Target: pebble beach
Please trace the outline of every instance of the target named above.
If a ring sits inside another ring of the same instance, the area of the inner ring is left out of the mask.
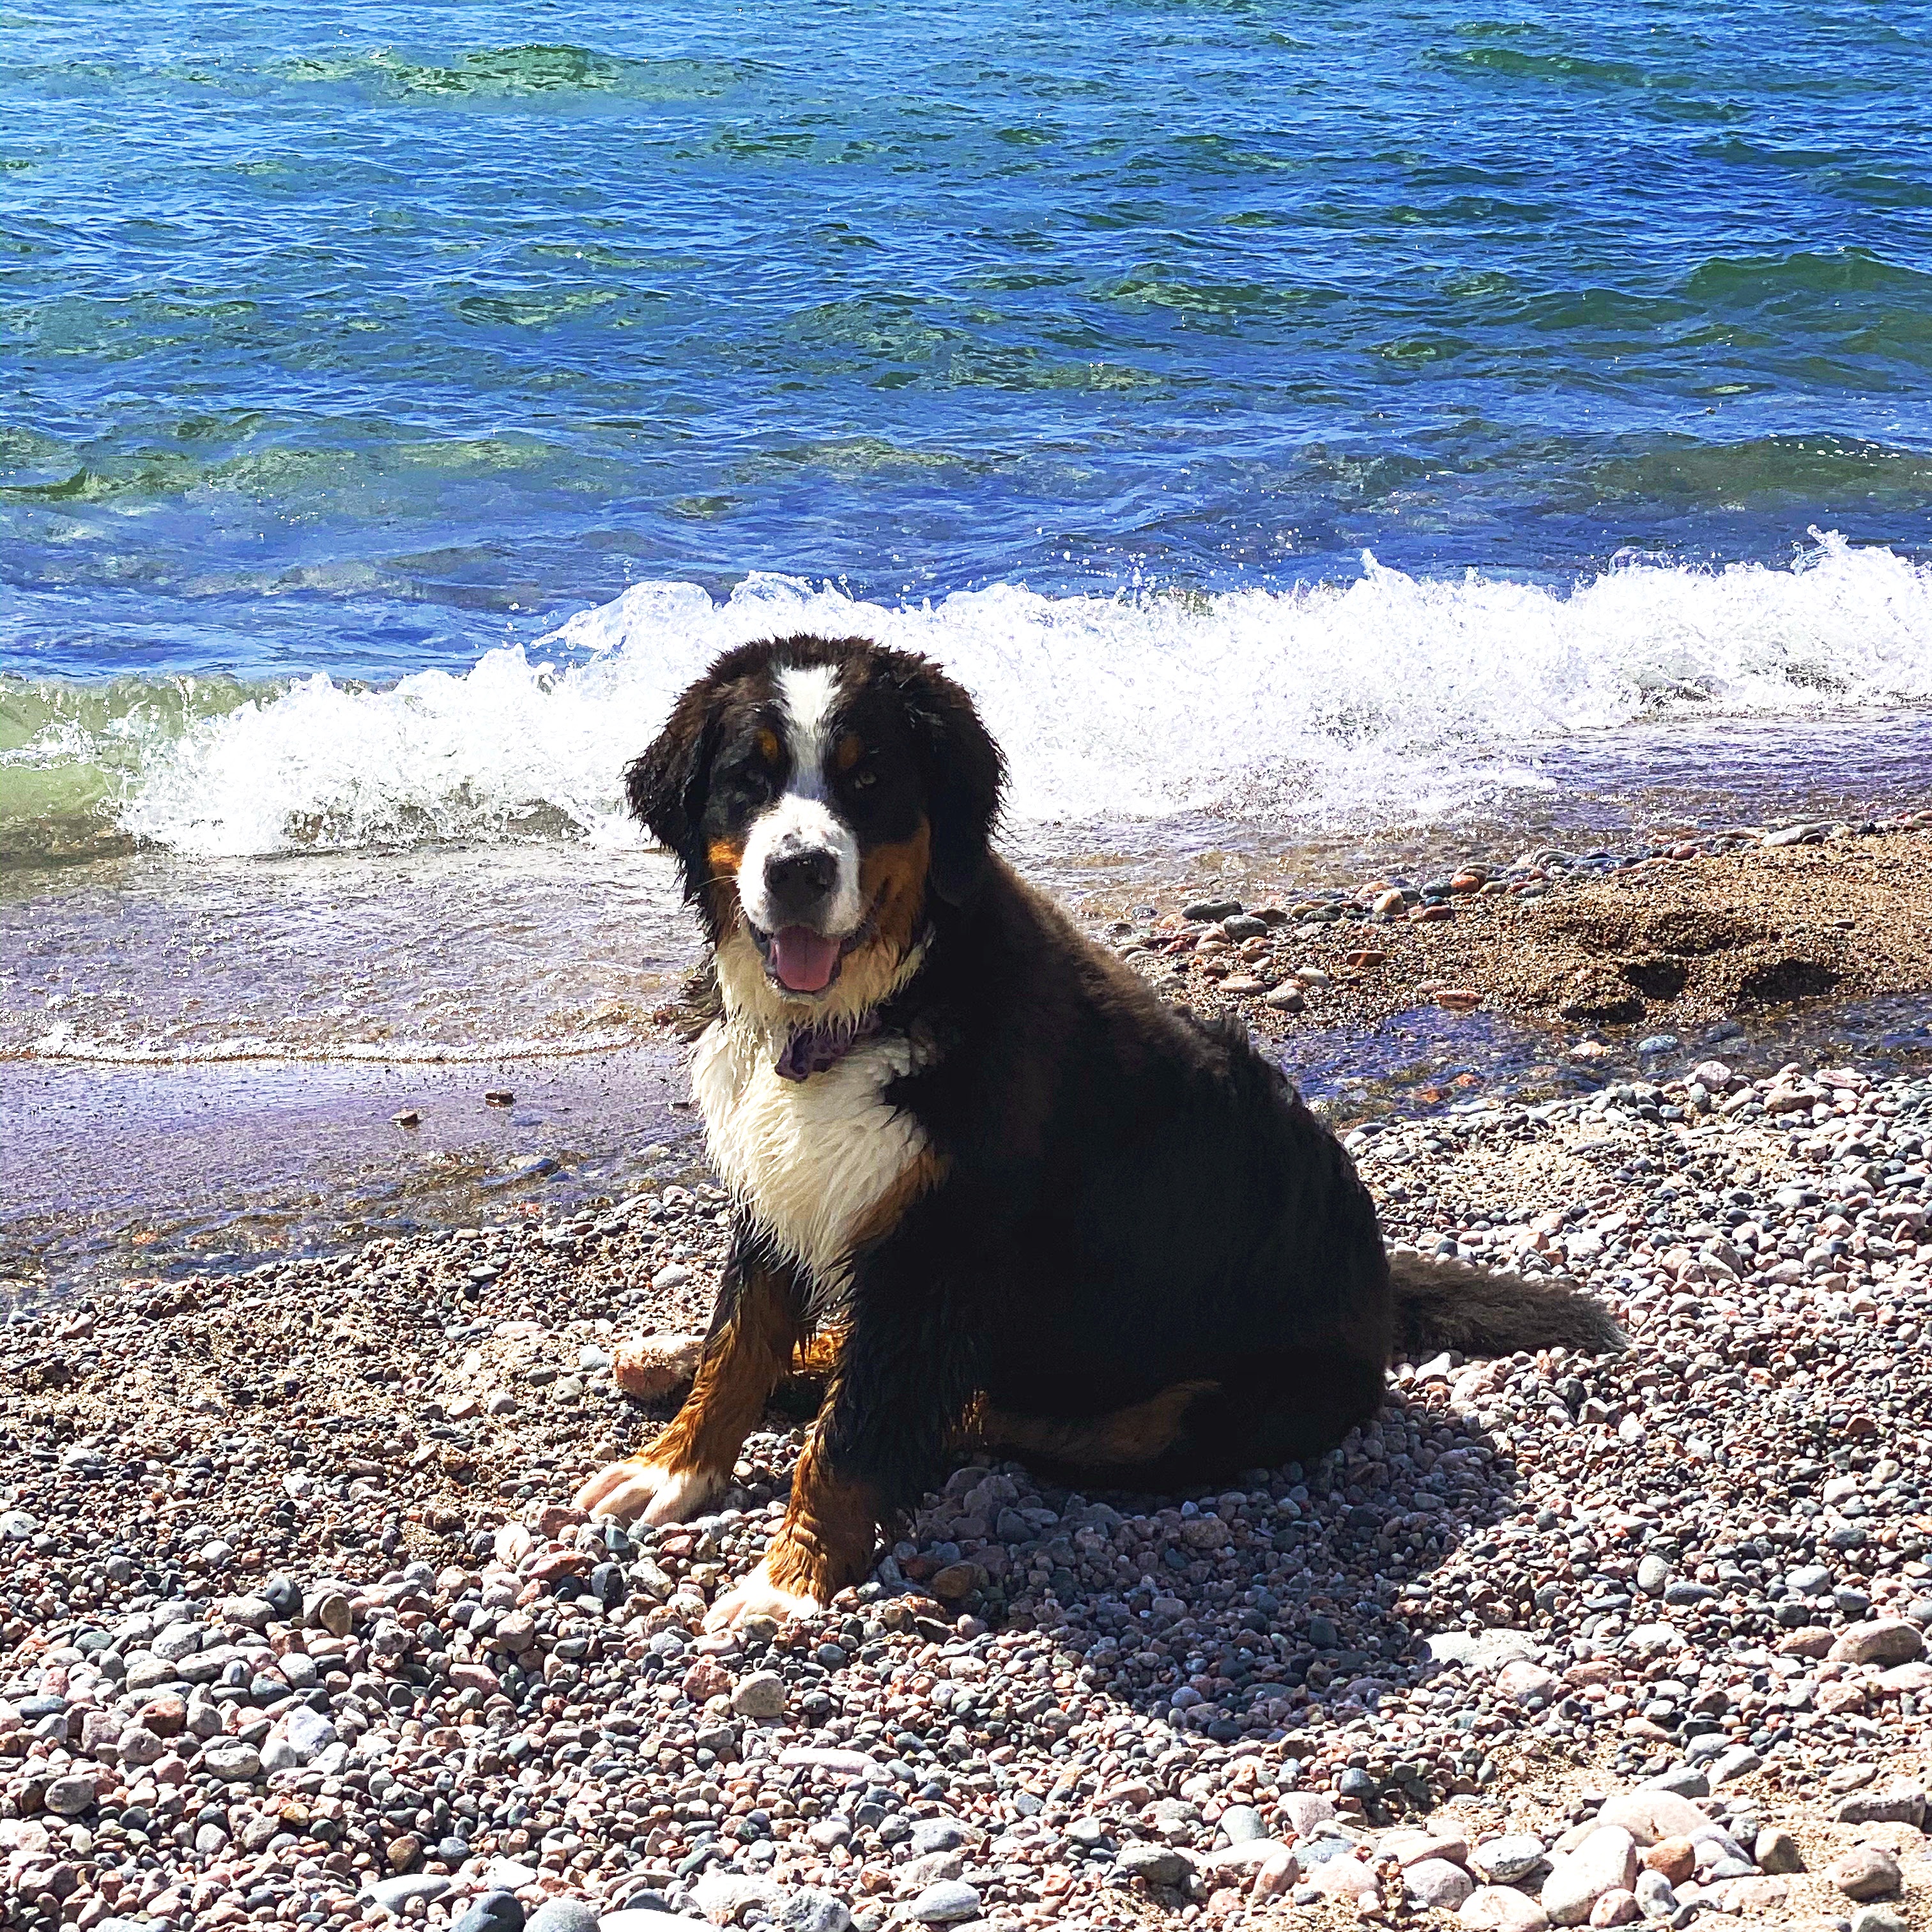
[[[1179,998],[1242,1006],[1265,1034],[1431,1002],[1542,1013],[1581,1062],[1645,1029],[1642,1074],[1540,1101],[1471,1093],[1442,1112],[1340,1120],[1394,1244],[1578,1280],[1608,1304],[1631,1339],[1626,1354],[1399,1364],[1381,1417],[1318,1466],[1249,1472],[1221,1493],[1076,1494],[983,1459],[956,1471],[860,1586],[808,1623],[702,1634],[708,1604],[755,1560],[782,1513],[810,1388],[785,1390],[714,1514],[660,1530],[589,1524],[568,1501],[584,1474],[646,1441],[673,1411],[722,1258],[726,1203],[700,1175],[556,1217],[543,1214],[13,1308],[0,1328],[0,1844],[10,1923],[31,1932],[412,1924],[478,1932],[648,1932],[674,1919],[794,1930],[1389,1922],[1487,1928],[1772,1922],[1879,1932],[1932,1921],[1927,1807],[1932,1628],[1932,1066],[1727,1060],[1724,1013],[1754,997],[1917,991],[1924,933],[1886,912],[1916,886],[1930,814],[1694,838],[1637,854],[1539,854],[1272,906],[1176,899],[1108,936]],[[1828,981],[1750,981],[1768,952],[1826,965]]]

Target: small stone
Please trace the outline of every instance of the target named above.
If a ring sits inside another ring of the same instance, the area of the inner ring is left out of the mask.
[[[801,1886],[787,1893],[773,1922],[784,1932],[848,1932],[852,1923],[852,1915],[844,1901],[828,1891]],[[600,1927],[600,1932],[610,1932],[608,1919]]]
[[[1275,1010],[1296,1014],[1305,1010],[1306,1004],[1303,986],[1295,980],[1286,980],[1278,985],[1264,995],[1264,1004]]]
[[[705,1917],[718,1926],[735,1924],[746,1911],[755,1904],[769,1908],[778,1898],[778,1888],[772,1880],[760,1876],[712,1870],[703,1873],[692,1888],[692,1901]]]
[[[1636,1844],[1632,1833],[1619,1825],[1598,1823],[1575,1850],[1557,1861],[1543,1885],[1540,1904],[1552,1924],[1579,1924],[1586,1920],[1595,1900],[1612,1889],[1632,1890],[1639,1870]]]
[[[694,1378],[703,1353],[704,1338],[696,1334],[664,1334],[650,1336],[618,1347],[613,1353],[612,1371],[617,1388],[625,1394],[643,1400],[658,1400],[688,1385]],[[658,1276],[658,1285],[663,1286],[662,1275],[671,1272],[668,1268]],[[689,1280],[689,1270],[681,1270],[682,1279]]]
[[[529,1932],[598,1932],[597,1914],[583,1900],[566,1897],[558,1897],[545,1900],[527,1920]]]
[[[916,1858],[958,1850],[966,1843],[965,1832],[956,1820],[945,1816],[916,1820],[907,1844],[910,1857]]]
[[[1680,1765],[1644,1781],[1639,1789],[1667,1791],[1684,1798],[1694,1799],[1709,1796],[1709,1780],[1702,1768],[1688,1765]]]
[[[262,1762],[256,1748],[238,1738],[214,1738],[204,1745],[200,1761],[202,1768],[225,1782],[248,1782],[262,1775]]]
[[[440,1898],[451,1888],[452,1880],[447,1875],[419,1873],[370,1880],[364,1886],[362,1896],[383,1911],[398,1915],[411,1899],[420,1898],[428,1901]]]
[[[1174,1886],[1181,1884],[1188,1875],[1190,1864],[1181,1852],[1148,1841],[1134,1841],[1122,1846],[1114,1862],[1114,1869],[1152,1886]]]
[[[1707,1774],[1714,1790],[1761,1768],[1762,1760],[1760,1755],[1748,1746],[1740,1744],[1724,1751],[1708,1765]]]
[[[1378,1862],[1393,1858],[1403,1868],[1426,1859],[1443,1859],[1460,1865],[1466,1862],[1469,1852],[1466,1838],[1454,1832],[1397,1829],[1386,1833],[1377,1841],[1375,1850]]]
[[[1471,1848],[1466,1862],[1484,1883],[1492,1886],[1509,1885],[1526,1876],[1542,1862],[1546,1854],[1540,1840],[1527,1834],[1515,1834],[1492,1839]]]
[[[1233,1805],[1223,1812],[1220,1822],[1221,1828],[1232,1845],[1266,1838],[1268,1833],[1260,1810],[1250,1805]]]
[[[1654,1596],[1661,1594],[1671,1580],[1671,1566],[1663,1557],[1654,1554],[1648,1554],[1640,1561],[1636,1576],[1637,1588],[1646,1594]]]
[[[1588,1922],[1592,1928],[1613,1928],[1631,1923],[1641,1916],[1638,1900],[1632,1891],[1615,1888],[1600,1895],[1591,1908]]]
[[[186,1726],[186,1703],[178,1694],[170,1692],[155,1697],[143,1706],[137,1714],[136,1722],[164,1739],[180,1736]]]
[[[1526,1894],[1508,1886],[1486,1885],[1477,1887],[1457,1910],[1459,1922],[1473,1932],[1538,1932],[1550,1922],[1540,1904]]]
[[[1556,1688],[1557,1680],[1553,1672],[1528,1659],[1515,1659],[1503,1666],[1496,1674],[1496,1687],[1499,1695],[1520,1702],[1538,1697],[1547,1699]]]
[[[1717,1894],[1722,1909],[1727,1912],[1763,1914],[1776,1911],[1785,1904],[1790,1890],[1783,1877],[1741,1874],[1719,1884]]]
[[[1282,1796],[1277,1807],[1277,1817],[1299,1838],[1310,1834],[1318,1824],[1334,1822],[1336,1814],[1333,1802],[1322,1794],[1308,1792],[1292,1792]]]
[[[1416,1903],[1428,1908],[1449,1910],[1456,1910],[1470,1896],[1474,1888],[1474,1880],[1458,1865],[1444,1858],[1424,1858],[1403,1868],[1402,1882],[1405,1894]]]
[[[1852,1915],[1850,1932],[1907,1932],[1908,1922],[1903,1913],[1892,1906],[1881,1904],[1863,1905]]]
[[[784,1716],[788,1705],[784,1679],[775,1671],[753,1672],[741,1679],[731,1696],[731,1708],[738,1715],[758,1720],[772,1720]]]
[[[1642,1916],[1652,1920],[1666,1920],[1672,1917],[1678,1909],[1678,1901],[1672,1883],[1661,1870],[1652,1868],[1639,1871],[1633,1893]]]
[[[1252,1870],[1268,1860],[1275,1851],[1284,1849],[1268,1839],[1245,1840],[1224,1846],[1208,1853],[1202,1862],[1208,1870],[1216,1872],[1242,1872]]]
[[[1642,1862],[1646,1868],[1658,1872],[1673,1886],[1687,1882],[1695,1873],[1696,1858],[1696,1845],[1688,1837],[1675,1836],[1657,1841],[1643,1852]]]
[[[472,1901],[454,1923],[453,1932],[521,1932],[525,1922],[524,1909],[514,1892],[499,1888],[488,1892]]]
[[[1891,1852],[1877,1846],[1855,1846],[1840,1856],[1827,1870],[1824,1876],[1848,1898],[1861,1901],[1892,1895],[1900,1889],[1901,1875],[1898,1859]]]
[[[1852,1792],[1840,1798],[1832,1814],[1837,1822],[1852,1825],[1899,1822],[1922,1828],[1927,1811],[1927,1795],[1922,1786],[1899,1784],[1882,1791],[1864,1790]]]
[[[1792,1629],[1779,1641],[1776,1647],[1780,1654],[1794,1655],[1815,1660],[1825,1658],[1835,1640],[1832,1630],[1820,1625],[1806,1625]]]
[[[1299,1864],[1293,1851],[1286,1846],[1272,1844],[1264,1857],[1254,1869],[1251,1886],[1252,1895],[1262,1899],[1276,1898],[1288,1891],[1300,1876]]]
[[[76,1817],[94,1804],[98,1793],[94,1777],[84,1774],[70,1774],[55,1778],[46,1786],[43,1802],[46,1809],[64,1817]]]
[[[1765,1827],[1757,1834],[1752,1850],[1753,1860],[1764,1873],[1778,1876],[1794,1874],[1803,1870],[1802,1858],[1794,1838],[1789,1832],[1778,1827]]]
[[[1305,1869],[1305,1882],[1323,1895],[1349,1898],[1360,1907],[1379,1896],[1376,1874],[1366,1864],[1354,1856],[1340,1855],[1309,1864]]]
[[[301,1763],[306,1764],[337,1741],[337,1729],[332,1720],[322,1713],[305,1707],[291,1711],[280,1723],[284,1735]]]
[[[352,1627],[353,1618],[349,1598],[340,1590],[325,1590],[309,1598],[305,1605],[306,1620],[338,1637],[346,1637]]]
[[[953,1601],[964,1596],[977,1587],[980,1574],[974,1564],[963,1562],[944,1566],[928,1579],[926,1585],[932,1594],[944,1600]]]
[[[1620,1826],[1628,1832],[1638,1846],[1649,1846],[1665,1838],[1690,1838],[1706,1828],[1709,1822],[1704,1813],[1688,1799],[1667,1791],[1653,1789],[1640,1789],[1610,1797],[1600,1808],[1596,1821],[1600,1825]]]
[[[1903,1619],[1878,1619],[1851,1625],[1836,1640],[1829,1652],[1831,1660],[1888,1666],[1911,1662],[1924,1654],[1924,1636],[1915,1625]]]
[[[979,1917],[981,1909],[980,1894],[973,1886],[955,1878],[932,1884],[920,1892],[908,1909],[910,1917],[923,1924],[953,1924]]]

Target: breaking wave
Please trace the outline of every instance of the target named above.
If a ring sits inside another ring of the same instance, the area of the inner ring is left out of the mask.
[[[1539,764],[1567,742],[1649,718],[1812,717],[1932,700],[1932,571],[1894,553],[1814,532],[1816,543],[1789,569],[1744,564],[1709,571],[1638,559],[1564,590],[1492,578],[1415,578],[1365,559],[1359,578],[1286,590],[1054,597],[1004,584],[896,608],[793,578],[754,575],[720,601],[688,583],[649,583],[572,618],[535,644],[494,649],[462,675],[427,670],[380,690],[338,683],[324,674],[248,696],[230,691],[213,713],[175,706],[152,730],[130,772],[123,715],[118,794],[106,808],[121,834],[194,855],[236,855],[536,835],[629,841],[618,789],[622,766],[652,736],[675,693],[719,650],[764,634],[806,630],[864,635],[930,654],[969,686],[1010,756],[1015,822],[1084,822],[1202,812],[1309,826],[1440,816],[1479,798],[1552,782]],[[72,708],[37,736],[0,750],[0,827],[7,781],[91,756]]]

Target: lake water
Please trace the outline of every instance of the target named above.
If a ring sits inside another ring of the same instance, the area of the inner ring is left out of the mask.
[[[1094,912],[1226,879],[1283,880],[1539,841],[1922,802],[1932,788],[1932,109],[1922,80],[1932,8],[1593,6],[1489,16],[1440,5],[1129,4],[678,8],[76,4],[0,8],[0,1104],[16,1126],[0,1184],[0,1273],[74,1280],[620,1186],[690,1157],[674,1063],[648,1022],[694,950],[666,870],[620,818],[616,780],[680,684],[723,645],[780,628],[860,630],[932,652],[972,686],[1012,760],[1010,840],[1024,863]],[[406,1142],[388,1118],[412,1094],[428,1110]]]

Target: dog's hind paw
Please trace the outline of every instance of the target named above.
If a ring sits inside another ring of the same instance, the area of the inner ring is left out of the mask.
[[[816,1615],[823,1606],[817,1598],[782,1588],[770,1580],[766,1564],[761,1562],[758,1568],[716,1601],[705,1618],[705,1629],[713,1631],[733,1628],[752,1616],[764,1616],[781,1622],[790,1618],[804,1618]]]
[[[640,1518],[652,1526],[682,1521],[697,1514],[725,1486],[727,1478],[712,1472],[670,1470],[645,1456],[608,1464],[581,1486],[574,1498],[574,1505],[593,1516],[626,1522]]]

